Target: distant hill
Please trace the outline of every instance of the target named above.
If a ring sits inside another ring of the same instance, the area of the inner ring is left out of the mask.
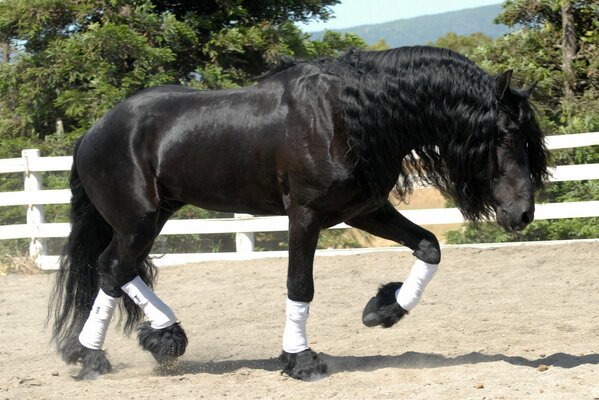
[[[381,39],[385,40],[390,47],[396,47],[408,45],[423,45],[430,41],[434,41],[449,32],[453,32],[459,35],[468,35],[473,33],[480,32],[490,37],[495,38],[514,30],[504,25],[493,24],[493,20],[502,10],[501,4],[493,5],[450,12],[393,21],[385,23],[372,25],[366,25],[343,29],[334,29],[334,31],[355,33],[361,37],[369,44],[373,44]],[[321,39],[324,31],[310,33],[313,39]]]

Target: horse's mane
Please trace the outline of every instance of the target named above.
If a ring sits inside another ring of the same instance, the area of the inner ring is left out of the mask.
[[[494,78],[464,56],[447,49],[417,46],[393,49],[385,51],[367,51],[351,50],[337,59],[323,58],[313,61],[287,60],[276,67],[268,76],[302,63],[318,66],[322,72],[340,77],[344,84],[340,99],[349,138],[350,154],[357,166],[356,170],[377,194],[386,199],[389,191],[388,182],[396,182],[395,191],[402,200],[410,193],[415,182],[433,185],[452,198],[468,219],[475,220],[492,213],[490,185],[483,185],[491,180],[497,167],[496,148],[498,144],[496,83]],[[533,181],[539,186],[546,175],[547,161],[541,132],[534,121],[534,114],[525,97],[514,91],[525,102],[523,118],[531,119],[530,129],[526,130]]]
[[[255,77],[254,80],[259,81],[257,82],[263,81],[282,71],[286,70],[298,64],[308,62],[302,59],[296,58],[286,57],[282,57],[273,68],[260,75]]]
[[[489,187],[481,188],[480,181],[481,166],[495,165],[493,157],[497,141],[495,110],[495,80],[464,56],[449,50],[429,47],[406,47],[380,52],[352,51],[341,57],[338,62],[357,72],[350,78],[342,99],[346,110],[346,120],[350,133],[351,145],[373,188],[395,178],[388,175],[400,172],[394,192],[403,199],[410,193],[415,182],[432,185],[453,198],[469,219],[477,219],[492,212]],[[404,160],[398,160],[398,154],[405,154]]]

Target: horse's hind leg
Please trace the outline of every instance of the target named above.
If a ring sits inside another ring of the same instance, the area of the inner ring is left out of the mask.
[[[173,314],[173,317],[176,322],[170,325],[163,324],[156,320],[149,317],[149,320],[140,325],[138,329],[138,335],[139,345],[145,350],[149,351],[160,365],[169,366],[179,357],[185,353],[188,342],[185,332]],[[159,214],[157,226],[159,232],[170,217],[180,206],[174,205],[172,210],[161,209]],[[164,310],[171,310],[168,306],[151,291],[150,297],[155,297],[150,303]],[[151,249],[153,241],[138,259],[138,264],[144,261],[147,257]],[[143,309],[146,316],[156,312],[149,309]],[[157,318],[161,318],[165,321],[164,317],[156,315]],[[169,326],[160,327],[164,325]]]
[[[154,293],[135,271],[136,265],[145,260],[157,235],[172,212],[166,211],[161,211],[154,215],[148,215],[135,229],[136,233],[122,234],[117,234],[116,246],[112,249],[107,249],[107,253],[102,263],[104,264],[110,277],[108,286],[125,293],[144,313],[148,321],[140,325],[138,335],[140,346],[151,353],[160,364],[167,364],[184,354],[188,341],[184,331],[171,308]]]
[[[116,235],[113,231],[113,236],[109,245],[102,253],[98,260],[100,287],[86,321],[78,335],[67,339],[59,350],[64,360],[70,364],[81,363],[82,367],[76,378],[81,379],[95,379],[98,375],[107,373],[112,371],[112,367],[103,348],[104,343],[109,325],[121,294],[116,285],[115,280],[107,270],[106,260],[108,255],[112,254],[117,247]]]
[[[140,345],[151,353],[160,362],[170,361],[184,353],[187,343],[187,338],[171,309],[155,294],[139,276],[137,270],[138,265],[144,261],[158,233],[170,215],[158,211],[145,214],[134,223],[129,222],[126,228],[114,229],[112,241],[100,256],[98,262],[100,271],[100,291],[89,317],[79,337],[79,342],[88,350],[83,353],[92,354],[100,354],[102,345],[117,299],[125,293],[143,312],[149,321],[149,325],[142,325],[139,333]],[[96,360],[81,359],[83,366],[80,377],[103,373],[111,371],[105,355],[101,363]],[[108,311],[105,303],[112,304],[112,310]],[[97,310],[104,318],[98,322]],[[101,364],[107,364],[108,368]]]

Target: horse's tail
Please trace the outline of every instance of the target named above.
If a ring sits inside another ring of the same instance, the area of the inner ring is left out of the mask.
[[[81,183],[77,169],[75,159],[81,138],[75,146],[73,161],[69,183],[72,194],[70,215],[71,229],[67,242],[64,247],[49,304],[48,315],[48,320],[53,319],[52,339],[60,350],[67,340],[79,334],[88,316],[99,289],[98,258],[109,244],[112,238],[112,228],[104,219],[90,200]],[[128,296],[123,296],[124,300],[121,304],[121,315],[126,314],[124,330],[129,333],[143,317],[143,312]],[[137,267],[139,276],[151,287],[155,278],[155,268],[147,256]]]

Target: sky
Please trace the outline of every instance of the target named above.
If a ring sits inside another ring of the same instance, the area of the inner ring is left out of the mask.
[[[503,0],[342,0],[340,4],[332,7],[334,17],[325,23],[321,22],[312,22],[308,24],[297,24],[304,32],[312,32],[327,29],[338,29],[370,24],[374,24],[426,15],[434,14],[501,3]]]

